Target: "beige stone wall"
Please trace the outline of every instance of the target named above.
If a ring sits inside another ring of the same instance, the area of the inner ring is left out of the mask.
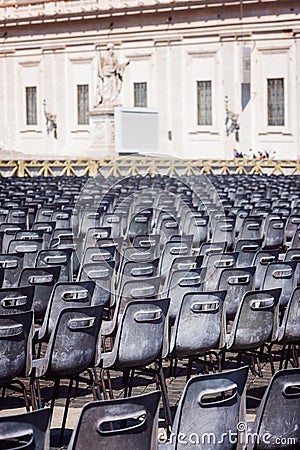
[[[71,157],[90,156],[90,130],[88,125],[77,125],[76,84],[88,84],[90,89],[90,103],[92,107],[96,86],[96,48],[104,48],[108,42],[114,43],[117,56],[121,60],[130,59],[130,64],[125,72],[121,103],[126,107],[133,107],[133,82],[148,82],[148,107],[158,110],[160,119],[160,153],[196,158],[231,158],[234,148],[275,151],[278,158],[297,158],[299,153],[300,122],[299,118],[300,90],[299,81],[296,75],[300,73],[299,44],[300,23],[298,2],[244,1],[239,5],[232,1],[225,2],[224,7],[215,1],[177,1],[173,2],[146,0],[142,3],[135,0],[124,2],[120,0],[71,0],[63,2],[17,2],[0,1],[0,145],[7,153],[12,149],[30,155],[54,157]],[[267,78],[285,78],[285,126],[275,128],[267,126]],[[211,80],[213,92],[212,114],[213,126],[197,126],[196,80]],[[251,98],[245,109],[241,108],[242,59],[245,46],[251,50]],[[25,86],[37,86],[38,104],[38,125],[26,126],[25,97]],[[225,121],[225,96],[229,96],[229,108],[239,115],[240,143],[235,142],[234,135],[226,136]],[[58,139],[46,133],[43,111],[43,99],[47,100],[47,109],[57,115]]]

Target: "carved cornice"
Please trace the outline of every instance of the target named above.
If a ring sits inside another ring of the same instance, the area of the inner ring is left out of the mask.
[[[240,3],[235,0],[228,0],[220,2],[220,0],[172,0],[80,0],[48,0],[44,1],[36,0],[0,0],[0,22],[13,25],[28,21],[32,23],[40,21],[45,21],[51,18],[63,20],[67,20],[71,17],[85,19],[112,16],[128,15],[138,13],[149,13],[168,12],[211,8],[230,7],[238,8],[241,4],[244,7],[261,8],[267,5],[268,9],[279,4],[279,0],[244,0]],[[289,0],[281,0],[281,5]]]

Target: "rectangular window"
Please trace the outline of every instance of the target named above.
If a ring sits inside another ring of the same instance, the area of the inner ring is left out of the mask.
[[[34,86],[30,87],[26,87],[26,124],[29,125],[37,125],[37,88]]]
[[[134,106],[137,107],[147,107],[147,83],[145,82],[135,82],[134,85]]]
[[[278,78],[274,79],[267,79],[268,97],[268,126],[284,126],[285,122],[285,116],[284,118],[285,113],[284,104],[284,78]]]
[[[212,85],[211,81],[197,81],[197,121],[198,125],[212,125]]]
[[[89,114],[88,116],[89,108],[89,85],[85,84],[86,85],[77,85],[77,104],[78,124],[81,125],[88,125],[89,123]]]
[[[251,87],[250,83],[242,83],[241,88],[241,94],[242,106],[242,110],[244,110],[249,102],[251,97]]]

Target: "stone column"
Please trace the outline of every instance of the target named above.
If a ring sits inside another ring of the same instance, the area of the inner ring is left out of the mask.
[[[90,133],[91,137],[90,146],[90,156],[94,156],[96,157],[116,154],[115,149],[115,133],[114,112],[114,108],[95,108],[89,112],[90,122]]]

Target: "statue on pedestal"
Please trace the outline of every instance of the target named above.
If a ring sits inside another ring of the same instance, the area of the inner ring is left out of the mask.
[[[119,63],[115,54],[113,44],[108,44],[106,50],[98,53],[98,63],[97,90],[96,95],[95,108],[110,108],[120,105],[119,96],[122,88],[123,80],[123,75],[126,67],[129,63],[129,60],[123,63]]]

